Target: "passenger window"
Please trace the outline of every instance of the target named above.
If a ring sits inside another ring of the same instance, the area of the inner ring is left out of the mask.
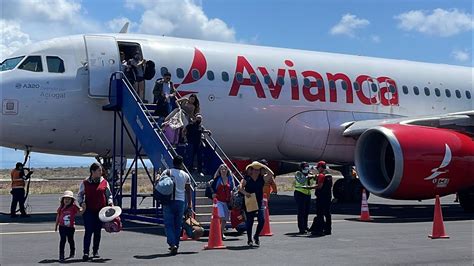
[[[215,77],[214,78],[214,74],[213,71],[207,71],[207,76],[208,80],[213,81]]]
[[[222,75],[222,79],[224,82],[228,82],[229,80],[229,74],[227,72],[223,71],[221,77]]]
[[[377,92],[378,90],[377,85],[374,83],[372,83],[371,86],[373,92]]]
[[[294,87],[298,86],[298,82],[296,78],[291,78],[291,86]]]
[[[277,84],[283,86],[284,84],[284,77],[280,76],[278,76],[277,80]]]
[[[28,56],[19,67],[19,69],[36,72],[41,72],[43,71],[41,59],[41,56]]]
[[[265,84],[270,85],[272,83],[271,79],[269,75],[265,75],[264,78],[264,80]]]
[[[455,93],[457,98],[461,98],[461,94],[459,90],[455,90]]]
[[[236,75],[236,80],[240,83],[244,82],[243,81],[243,74],[239,72],[237,72]]]
[[[65,71],[64,64],[63,60],[58,57],[54,56],[47,56],[46,59],[47,60],[48,72],[53,73],[64,73]]]
[[[449,89],[446,89],[445,92],[446,95],[449,99],[451,97],[451,93]]]
[[[322,79],[317,79],[317,84],[319,89],[320,88],[324,87],[324,84]]]
[[[184,78],[184,70],[181,68],[177,68],[176,72],[176,76],[181,79],[182,78]]]
[[[390,92],[393,94],[397,93],[396,92],[396,90],[395,86],[394,86],[390,84],[389,87]]]
[[[419,90],[417,86],[414,86],[413,89],[415,95],[419,95]]]
[[[404,94],[408,94],[409,92],[408,88],[405,84],[402,88]]]
[[[192,69],[191,74],[192,74],[192,78],[195,80],[199,80],[201,76],[199,70],[196,69]]]
[[[304,78],[303,82],[304,80],[304,86],[308,88],[311,87],[311,83],[309,79],[308,78]]]
[[[348,83],[347,85],[346,81],[342,80],[341,83],[342,88],[343,90],[347,90],[348,88]]]
[[[441,95],[440,90],[437,88],[435,88],[435,95],[438,97],[442,96]]]
[[[250,79],[252,84],[256,84],[257,82],[257,78],[256,74],[252,74],[254,73],[250,74]]]
[[[336,85],[334,81],[333,80],[329,80],[329,85],[330,89],[336,89]]]
[[[168,69],[165,67],[161,67],[161,74],[163,77],[165,73],[168,73]]]
[[[354,88],[355,91],[359,91],[360,89],[358,82],[354,82],[353,84]]]
[[[424,90],[424,92],[426,96],[430,96],[430,91],[428,87],[425,87]]]
[[[471,95],[470,91],[465,91],[466,97],[467,99],[471,99]]]

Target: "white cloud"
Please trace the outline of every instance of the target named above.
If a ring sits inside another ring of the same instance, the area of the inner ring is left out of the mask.
[[[0,19],[0,55],[1,61],[13,52],[23,46],[31,43],[30,37],[27,33],[23,32],[19,23],[12,21]]]
[[[24,18],[27,21],[47,21],[60,22],[75,23],[81,11],[81,5],[77,1],[65,0],[22,0],[10,1],[2,1],[2,5],[4,10],[2,13],[3,18],[8,19],[20,19]]]
[[[456,60],[460,62],[465,62],[469,60],[471,56],[469,51],[465,49],[466,50],[460,50],[456,49],[452,51],[451,56]]]
[[[356,36],[355,35],[355,30],[363,28],[370,24],[369,20],[357,18],[357,16],[350,14],[346,14],[342,16],[342,17],[338,24],[337,24],[331,28],[330,33],[333,35],[346,35],[352,37]]]
[[[372,41],[372,42],[376,43],[380,43],[381,41],[381,40],[380,36],[376,35],[371,35],[370,38]]]
[[[429,12],[422,10],[413,10],[394,17],[399,20],[398,27],[403,30],[410,31],[416,31],[425,34],[443,37],[448,37],[466,31],[471,31],[474,27],[474,21],[472,15],[456,9],[446,10],[438,8],[433,10],[431,14]]]
[[[166,35],[181,37],[232,42],[236,42],[235,34],[235,30],[219,19],[215,18],[209,18],[204,12],[201,6],[194,1],[188,0],[173,1],[169,0],[126,0],[126,6],[135,10],[140,7],[146,10],[142,16],[138,28],[138,32],[147,34]]]

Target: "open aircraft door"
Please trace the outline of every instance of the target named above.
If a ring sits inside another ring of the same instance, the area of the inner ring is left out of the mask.
[[[85,39],[89,73],[89,96],[96,98],[108,97],[109,93],[109,81],[112,73],[120,70],[120,59],[118,46],[115,37],[94,35],[85,35],[84,38]]]

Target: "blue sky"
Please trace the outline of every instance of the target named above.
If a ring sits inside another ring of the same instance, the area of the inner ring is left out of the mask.
[[[3,59],[16,49],[33,42],[59,36],[73,34],[107,32],[118,32],[126,20],[131,23],[130,32],[192,38],[330,52],[460,65],[472,67],[473,27],[473,2],[468,0],[452,1],[424,0],[314,1],[267,0],[263,1],[239,0],[203,0],[199,1],[165,0],[2,0],[1,5],[0,33],[2,38],[0,44],[0,55]],[[32,153],[33,162],[40,166],[86,165],[94,160],[90,158],[58,157]],[[23,153],[1,148],[2,168],[21,158]]]

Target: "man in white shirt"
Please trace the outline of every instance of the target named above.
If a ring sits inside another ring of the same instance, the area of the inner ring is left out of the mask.
[[[178,155],[173,160],[173,168],[165,171],[165,174],[169,174],[175,183],[175,193],[174,199],[167,204],[163,204],[163,212],[166,236],[171,255],[176,255],[178,252],[180,236],[181,234],[183,217],[185,209],[185,203],[187,199],[187,208],[190,209],[192,208],[191,178],[186,172],[182,170],[183,158]]]

